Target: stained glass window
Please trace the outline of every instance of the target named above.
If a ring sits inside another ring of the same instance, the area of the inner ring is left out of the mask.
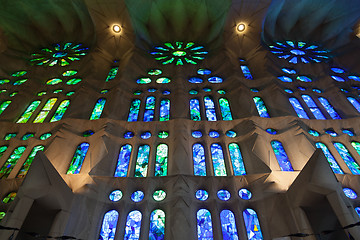
[[[57,100],[57,98],[52,98],[48,100],[41,111],[40,112],[34,121],[34,123],[40,123],[44,122],[45,119],[49,113],[56,102]]]
[[[231,138],[235,138],[237,135],[238,134],[234,131],[230,130],[226,132],[226,136],[230,137]]]
[[[40,136],[40,140],[45,140],[52,136],[52,134],[50,133],[45,133]]]
[[[316,147],[322,149],[322,150],[324,154],[327,159],[328,162],[334,173],[339,174],[344,174],[344,173],[331,153],[325,144],[324,144],[320,142],[315,143]]]
[[[271,141],[271,145],[275,154],[277,160],[282,171],[293,171],[293,169],[288,157],[283,146],[281,142],[274,140],[275,141]]]
[[[10,193],[5,197],[3,198],[2,202],[6,204],[11,203],[15,198],[17,194],[16,192],[12,192]]]
[[[259,97],[254,97],[253,99],[255,103],[257,109],[260,117],[270,118],[269,114],[268,113],[267,109],[263,100]]]
[[[230,143],[229,146],[229,151],[232,164],[234,173],[235,176],[244,175],[246,175],[246,172],[243,160],[240,149],[237,143]]]
[[[141,101],[138,99],[134,99],[136,100],[133,100],[131,104],[128,118],[128,122],[134,122],[138,120],[139,111],[140,109],[140,105]]]
[[[221,145],[217,143],[215,143],[211,145],[211,154],[213,163],[214,171],[215,176],[227,176],[225,165],[225,163],[223,151]]]
[[[222,189],[218,191],[217,194],[218,198],[223,201],[228,201],[230,199],[231,195],[229,191],[228,190],[224,190]]]
[[[320,136],[320,133],[315,130],[311,129],[309,129],[308,133],[313,136],[316,137]]]
[[[202,136],[202,132],[200,131],[193,131],[192,133],[192,137],[197,138],[201,138]]]
[[[22,167],[18,173],[17,178],[24,178],[26,175],[38,151],[42,151],[44,150],[44,146],[40,145],[39,146],[35,146],[32,150],[30,154],[26,160],[23,164]]]
[[[352,130],[348,129],[342,129],[342,131],[345,135],[346,134],[350,136],[354,136],[354,132]]]
[[[214,76],[214,77],[207,78],[209,79],[207,80],[211,83],[222,83],[223,81],[223,79],[219,77]]]
[[[154,200],[159,202],[160,201],[164,200],[166,197],[166,192],[162,190],[158,190],[154,192],[153,197]]]
[[[228,210],[224,210],[220,212],[220,217],[222,229],[223,239],[226,240],[238,240],[237,227],[236,229],[235,217],[232,211]]]
[[[334,119],[341,119],[341,117],[339,115],[328,101],[328,100],[323,97],[320,97],[318,98],[320,102],[326,110],[333,120]]]
[[[162,139],[164,139],[168,138],[169,134],[167,131],[161,131],[158,133],[158,137]]]
[[[9,140],[16,137],[17,135],[17,133],[9,133],[5,135],[4,140],[8,141]]]
[[[132,146],[128,144],[122,146],[118,157],[117,165],[114,176],[117,177],[126,177],[127,175],[130,159],[131,156]]]
[[[61,120],[67,109],[70,103],[70,100],[63,100],[60,104],[55,113],[51,119],[50,122],[55,122]]]
[[[240,66],[245,78],[251,80],[253,80],[252,74],[251,74],[250,70],[247,65],[242,65]]]
[[[306,76],[297,76],[297,78],[296,79],[303,82],[312,82],[312,79]]]
[[[213,238],[212,222],[211,218],[211,214],[209,210],[205,209],[199,209],[197,213],[197,228],[198,240],[212,240]]]
[[[349,188],[343,188],[343,191],[346,196],[347,197],[351,199],[355,199],[357,198],[357,194],[356,193],[353,189]]]
[[[201,201],[206,201],[208,199],[209,195],[207,191],[205,190],[197,190],[195,194],[196,199],[200,200]]]
[[[167,175],[167,171],[168,153],[168,146],[165,144],[159,144],[157,147],[156,155],[155,172],[155,176],[165,176]]]
[[[213,100],[210,96],[205,96],[204,98],[205,108],[206,116],[208,121],[217,121],[215,109],[215,106]]]
[[[6,213],[2,211],[0,211],[0,223],[1,221],[4,217],[5,217]]]
[[[110,210],[112,211],[108,211],[104,216],[100,233],[99,239],[104,240],[114,240],[115,238],[116,228],[118,220],[119,214],[116,210]]]
[[[98,99],[93,110],[91,115],[90,120],[95,120],[99,119],[103,111],[106,101],[106,99],[105,98],[101,98],[99,99]]]
[[[149,159],[150,147],[149,145],[140,145],[138,149],[138,153],[137,158],[135,172],[135,177],[146,177],[147,175],[148,163]]]
[[[8,146],[4,145],[2,146],[0,146],[0,159],[2,157],[6,150],[7,150]]]
[[[27,140],[33,137],[34,137],[34,133],[27,133],[24,135],[22,135],[24,136],[20,139],[26,141]]]
[[[139,191],[135,191],[131,196],[131,200],[137,203],[137,202],[141,202],[142,201],[144,197],[144,193],[142,191],[138,190]]]
[[[109,196],[109,199],[114,202],[116,202],[120,201],[123,196],[123,194],[121,190],[115,190],[111,192]]]
[[[149,131],[145,131],[147,132],[143,132],[141,135],[141,138],[144,139],[149,139],[152,135]]]
[[[352,141],[351,144],[357,152],[360,156],[360,143],[355,141]],[[5,147],[7,146],[2,146]],[[1,154],[1,150],[0,151]],[[1,149],[1,146],[0,148]],[[1,155],[0,156],[1,158]]]
[[[205,156],[205,152],[204,148],[201,144],[197,143],[193,145],[193,153],[194,171],[194,175],[199,176],[206,176],[206,169]]]
[[[41,101],[37,100],[35,101],[33,101],[28,107],[22,115],[17,122],[18,123],[26,123],[30,118],[35,111],[38,106],[40,105]]]
[[[201,121],[200,107],[199,100],[197,99],[191,99],[190,102],[190,114],[191,120],[197,121]]]
[[[69,168],[67,172],[67,174],[78,174],[80,171],[84,160],[89,148],[89,143],[84,142],[86,143],[81,143],[77,148],[75,152]]]
[[[151,75],[157,76],[162,74],[162,70],[158,69],[152,69],[148,71],[148,74]]]
[[[222,116],[222,119],[226,121],[233,120],[231,112],[230,107],[228,100],[224,98],[220,98],[219,101],[220,108]]]
[[[252,194],[248,189],[242,188],[244,189],[240,189],[239,192],[239,196],[241,199],[248,200],[252,198]]]
[[[289,100],[291,104],[296,112],[299,118],[309,119],[308,115],[307,114],[301,105],[299,101],[295,98],[289,98]]]
[[[6,161],[0,170],[0,179],[4,179],[8,177],[12,170],[15,166],[18,161],[21,157],[23,153],[26,149],[26,147],[22,146],[18,147],[17,147]]]
[[[157,209],[153,211],[150,216],[150,223],[149,240],[164,240],[165,238],[165,215],[164,211],[160,210],[161,209]]]
[[[138,240],[140,236],[140,232],[142,216],[141,212],[137,210],[130,212],[127,217],[125,231],[124,239],[127,240]]]
[[[353,158],[346,147],[341,143],[337,142],[335,142],[333,143],[336,149],[339,153],[342,158],[352,173],[358,175],[360,174],[360,167],[359,165]]]
[[[251,209],[248,208],[243,211],[243,217],[247,233],[248,240],[259,240],[263,239],[262,232],[261,232],[259,220],[257,215],[255,211]]]
[[[293,81],[292,78],[291,78],[287,76],[280,76],[277,78],[283,82],[292,82]]]
[[[207,69],[198,69],[197,73],[200,75],[207,75],[211,74],[211,70]]]
[[[348,100],[359,113],[360,111],[360,104],[355,98],[351,97],[347,97]]]
[[[316,119],[322,119],[322,120],[326,119],[316,104],[313,100],[309,95],[302,95],[302,97],[305,102],[310,109],[313,114],[314,115]]]
[[[170,118],[170,100],[168,99],[162,99],[160,103],[160,114],[159,121],[168,121]]]
[[[146,103],[144,115],[144,122],[148,122],[153,121],[154,117],[155,105],[155,97],[151,96],[146,99]]]
[[[9,100],[5,101],[3,101],[0,105],[0,115],[4,112],[6,108],[10,105],[11,101]]]
[[[110,70],[106,79],[106,83],[107,82],[114,79],[116,76],[118,71],[118,67],[112,67]]]
[[[172,80],[166,77],[160,77],[162,78],[158,78],[156,81],[156,83],[163,84],[170,83],[171,81]]]

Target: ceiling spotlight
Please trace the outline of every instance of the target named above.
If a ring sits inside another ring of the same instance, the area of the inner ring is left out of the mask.
[[[121,27],[119,25],[115,24],[115,26],[114,24],[112,28],[113,32],[118,33],[122,32],[121,31]]]
[[[242,32],[245,30],[245,24],[243,23],[241,23],[237,25],[237,31]]]

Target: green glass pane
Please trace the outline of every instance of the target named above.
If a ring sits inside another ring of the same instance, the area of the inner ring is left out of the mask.
[[[28,79],[20,79],[22,80],[18,80],[13,83],[14,86],[17,86],[22,84],[26,82]]]
[[[148,73],[150,75],[155,75],[155,76],[163,74],[161,73],[163,72],[159,69],[151,69],[153,70],[149,70]]]
[[[62,80],[58,78],[54,78],[49,80],[45,83],[48,85],[54,85],[58,84],[62,82]]]
[[[0,212],[0,223],[1,221],[4,217],[5,217],[6,213],[1,211]]]
[[[75,85],[82,81],[83,80],[79,78],[76,78],[72,79],[66,82],[67,85]]]
[[[14,77],[19,77],[23,76],[28,72],[23,70],[22,71],[18,71],[13,73],[13,74],[10,75]]]
[[[187,53],[184,51],[174,51],[172,54],[177,57],[182,57],[186,55]]]
[[[75,75],[76,73],[77,75],[77,71],[75,70],[70,70],[63,72],[62,76],[66,76],[66,77]]]
[[[6,108],[10,105],[11,101],[9,100],[5,101],[0,104],[0,115],[4,112]]]
[[[169,135],[169,133],[165,131],[161,131],[158,133],[158,137],[164,139],[168,137]]]
[[[6,79],[0,79],[0,85],[2,85],[10,82],[10,80]]]
[[[168,153],[168,146],[165,144],[160,144],[159,146],[158,144],[156,155],[155,172],[155,176],[165,176],[167,175],[167,171]]]
[[[198,94],[198,91],[194,90],[190,90],[189,93],[189,94],[194,95]]]
[[[10,133],[6,135],[5,134],[4,140],[10,140],[12,138],[16,137],[17,134],[15,133]]]
[[[139,78],[137,81],[138,84],[147,84],[151,83],[152,80],[149,78]]]
[[[67,109],[70,103],[70,100],[65,100],[61,102],[58,108],[53,116],[50,121],[51,122],[55,122],[61,120]]]
[[[163,77],[162,78],[158,78],[156,81],[156,83],[163,84],[170,83],[171,81],[169,78]]]
[[[12,192],[8,194],[2,201],[2,202],[6,204],[12,202],[15,198],[17,194],[14,192]]]
[[[33,101],[25,111],[22,116],[21,116],[17,122],[18,123],[26,123],[30,118],[33,113],[39,105],[42,102],[37,100],[38,101]]]
[[[34,123],[42,123],[45,119],[49,113],[56,102],[57,100],[57,98],[52,98],[48,100],[43,108],[38,115],[34,121]]]
[[[11,97],[13,97],[19,93],[17,92],[13,92],[8,95]]]
[[[8,177],[12,170],[15,166],[17,162],[21,157],[23,153],[26,149],[27,148],[23,146],[19,146],[21,147],[16,148],[4,164],[0,170],[0,179],[3,179]]]
[[[67,93],[66,92],[66,96],[71,96],[76,92],[72,91]]]
[[[44,150],[44,146],[38,145],[40,146],[35,146],[32,150],[28,157],[24,163],[22,167],[18,173],[17,178],[24,178],[26,175],[32,163],[34,158],[35,158],[36,154],[38,151],[42,151]]]
[[[99,119],[102,113],[105,103],[106,103],[106,99],[103,98],[99,98],[93,110],[92,115],[91,114],[90,120],[94,120]]]
[[[37,96],[42,96],[48,94],[44,91],[42,92],[37,93]]]
[[[54,90],[53,93],[60,93],[64,90],[60,89],[56,89],[58,90]]]
[[[7,92],[7,90],[5,89],[1,89],[0,92],[1,93]]]
[[[108,89],[104,89],[103,90],[102,89],[100,93],[102,94],[105,94],[109,92],[109,90]]]
[[[150,146],[148,145],[142,145],[140,146],[139,146],[136,164],[135,173],[134,177],[146,177],[147,175],[148,162],[149,160]]]
[[[219,101],[220,107],[222,118],[224,121],[228,121],[233,120],[231,112],[230,107],[228,100],[224,98],[220,98]]]
[[[2,146],[0,146],[0,159],[2,157],[6,150],[7,150],[8,146],[4,145]]]
[[[33,133],[27,133],[20,139],[23,140],[27,140],[35,136],[34,135]]]
[[[114,79],[116,76],[118,72],[118,67],[112,67],[110,70],[106,79],[106,83],[107,82]]]
[[[83,143],[79,145],[76,150],[74,156],[72,160],[69,168],[67,172],[67,174],[78,174],[80,171],[84,160],[87,153],[89,147],[89,143]]]
[[[223,90],[218,90],[217,92],[220,94],[224,94],[227,93]]]
[[[135,91],[133,94],[135,95],[139,95],[143,92],[139,90]]]
[[[153,199],[156,201],[161,201],[165,199],[166,197],[166,192],[162,190],[159,190],[155,191],[153,195]]]
[[[45,133],[40,136],[40,140],[45,140],[52,136],[52,134],[50,133]]]

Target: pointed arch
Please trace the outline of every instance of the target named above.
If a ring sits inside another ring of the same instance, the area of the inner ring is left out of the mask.
[[[243,217],[245,225],[247,232],[247,236],[248,240],[258,240],[263,239],[262,232],[261,233],[260,223],[256,212],[252,209],[248,208],[243,211]]]
[[[360,104],[357,99],[356,99],[352,97],[347,97],[348,100],[359,113],[360,111]]]
[[[339,115],[333,107],[326,98],[322,97],[319,97],[318,99],[328,113],[331,117],[333,119],[341,119],[340,115]]]
[[[40,104],[41,102],[40,100],[36,100],[32,102],[24,112],[18,120],[17,123],[27,123],[27,122]]]
[[[155,176],[166,176],[167,174],[168,155],[168,145],[164,144],[159,144],[157,147],[156,153],[155,172]]]
[[[133,122],[138,121],[138,117],[140,109],[141,100],[138,99],[134,99],[131,103],[131,104],[128,117],[128,122]]]
[[[238,237],[237,229],[235,221],[235,217],[232,211],[228,210],[223,210],[222,212],[221,210],[220,217],[222,230],[223,238],[225,240],[236,240],[240,239]]]
[[[260,117],[269,118],[270,118],[270,116],[267,109],[265,104],[263,100],[259,97],[257,96],[253,98],[255,104]]]
[[[0,116],[2,114],[11,103],[13,101],[7,100],[5,101],[3,101],[0,105]]]
[[[26,175],[36,155],[38,151],[42,151],[44,150],[44,146],[40,145],[34,147],[26,160],[23,164],[21,169],[20,170],[17,175],[17,178],[24,178]]]
[[[360,173],[360,167],[359,165],[354,159],[348,150],[342,143],[338,142],[334,142],[333,144],[340,155],[350,170],[354,175],[359,175]]]
[[[197,228],[198,240],[208,240],[213,239],[213,234],[212,223],[211,214],[209,210],[205,209],[201,209],[197,211]]]
[[[323,120],[327,119],[325,117],[320,110],[312,98],[308,95],[302,95],[302,97],[305,102],[316,119],[320,119]]]
[[[18,161],[19,160],[26,149],[26,147],[24,146],[20,146],[15,149],[6,161],[0,170],[0,179],[4,179],[8,177],[12,170],[14,168]]]

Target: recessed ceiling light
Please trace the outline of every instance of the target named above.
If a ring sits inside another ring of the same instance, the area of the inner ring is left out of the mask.
[[[245,30],[245,24],[243,23],[241,23],[237,25],[237,31],[242,32]]]
[[[118,33],[122,32],[121,31],[121,27],[119,25],[115,24],[115,26],[114,24],[112,28],[113,32]]]

